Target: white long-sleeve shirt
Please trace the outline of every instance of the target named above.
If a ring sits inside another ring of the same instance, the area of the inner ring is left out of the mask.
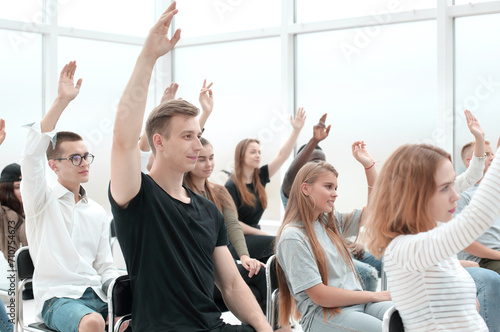
[[[36,123],[29,130],[21,164],[23,179],[21,183],[21,191],[26,218],[26,230],[30,252],[35,268],[33,279],[33,286],[36,305],[37,319],[41,322],[41,312],[44,302],[53,297],[80,298],[88,287],[92,288],[103,301],[107,301],[107,297],[100,288],[104,282],[119,275],[114,263],[109,243],[109,223],[107,215],[103,207],[88,198],[84,189],[80,187],[81,198],[76,204],[74,194],[57,182],[51,189],[47,186],[45,170],[46,159],[45,152],[55,132],[41,134],[40,123]]]
[[[495,158],[469,206],[459,215],[445,224],[429,231],[410,235],[401,235],[392,240],[384,254],[385,269],[392,298],[402,318],[406,331],[489,331],[476,309],[476,290],[474,282],[470,276],[461,266],[456,257],[457,253],[469,245],[492,225],[494,216],[500,208],[500,159]]]

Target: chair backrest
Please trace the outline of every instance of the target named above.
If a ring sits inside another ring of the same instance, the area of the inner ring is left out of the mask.
[[[34,271],[34,266],[29,252],[29,248],[26,246],[18,249],[15,256],[15,269],[17,272],[19,279],[23,279],[32,278]]]
[[[383,320],[383,332],[404,332],[404,326],[401,318],[397,309],[393,306],[393,307],[389,308],[384,315]]]
[[[130,277],[127,275],[122,275],[113,280],[109,286],[108,291],[108,309],[110,317],[109,321],[110,329],[108,330],[113,331],[119,328],[119,326],[115,328],[115,319],[119,317],[125,317],[125,320],[130,320],[132,311],[132,293]]]
[[[266,310],[266,317],[269,323],[274,330],[277,326],[277,318],[276,320],[278,314],[277,309],[278,295],[279,297],[278,283],[276,269],[276,256],[272,255],[268,260],[266,264],[266,280],[267,290],[266,303],[267,301]]]

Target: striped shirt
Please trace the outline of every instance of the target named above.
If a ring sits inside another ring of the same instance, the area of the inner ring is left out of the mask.
[[[401,235],[392,240],[384,254],[385,269],[392,298],[403,320],[405,331],[489,331],[476,309],[476,290],[474,282],[470,276],[461,266],[455,255],[468,246],[489,228],[500,208],[500,159],[495,158],[468,207],[460,214],[447,223],[430,231],[409,235]]]

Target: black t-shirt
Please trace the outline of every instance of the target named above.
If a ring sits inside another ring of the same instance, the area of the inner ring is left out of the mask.
[[[264,212],[264,210],[261,204],[258,196],[255,192],[254,184],[246,184],[249,191],[254,195],[255,199],[254,198],[255,205],[254,207],[244,204],[242,200],[241,195],[234,182],[230,179],[228,179],[225,185],[226,188],[229,192],[232,197],[237,209],[239,220],[250,226],[261,229],[258,224]],[[270,182],[268,169],[268,165],[265,165],[260,168],[259,177],[261,183],[264,187]]]
[[[216,246],[227,245],[227,232],[223,216],[212,202],[188,190],[192,203],[186,204],[171,197],[148,175],[142,174],[142,181],[140,190],[125,209],[119,208],[109,193],[109,197],[115,222],[117,235],[132,283],[133,296],[132,321],[134,332],[169,331],[208,331],[222,326],[221,313],[213,299],[214,271],[213,253]]]

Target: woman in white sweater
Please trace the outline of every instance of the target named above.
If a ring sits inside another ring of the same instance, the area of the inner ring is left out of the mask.
[[[397,149],[386,162],[376,182],[368,208],[366,232],[370,238],[368,248],[375,255],[384,255],[385,269],[392,298],[402,318],[406,331],[427,331],[444,330],[467,331],[489,331],[477,310],[476,287],[471,277],[462,267],[456,257],[457,253],[468,246],[491,226],[494,216],[500,210],[500,161],[494,160],[469,206],[458,217],[452,218],[459,197],[454,188],[455,175],[449,154],[439,148],[421,143],[420,145],[405,145]],[[438,222],[447,223],[440,227],[436,227]]]

